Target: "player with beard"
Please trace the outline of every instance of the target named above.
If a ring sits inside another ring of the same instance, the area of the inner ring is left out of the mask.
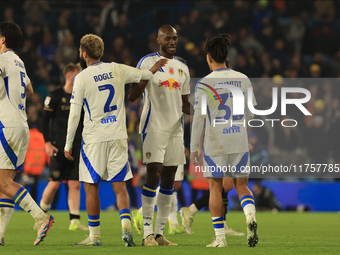
[[[170,213],[175,175],[178,166],[185,163],[185,158],[183,142],[183,130],[181,121],[182,113],[190,114],[191,105],[188,100],[190,92],[190,88],[189,84],[190,78],[189,71],[187,65],[174,57],[178,43],[177,31],[171,25],[163,25],[158,31],[158,35],[157,42],[160,46],[160,50],[145,56],[139,61],[137,67],[141,69],[149,69],[153,66],[155,62],[161,59],[168,59],[167,65],[159,69],[149,81],[142,81],[137,84],[132,84],[129,91],[129,100],[133,102],[143,94],[144,98],[144,104],[139,131],[142,137],[143,143],[143,163],[147,163],[147,173],[146,182],[143,188],[142,197],[143,217],[144,233],[143,246],[166,245],[177,245],[167,240],[163,235],[163,231]],[[153,221],[154,207],[157,202],[158,209],[155,230],[153,230]],[[158,196],[156,200],[156,190],[160,181],[160,188]]]

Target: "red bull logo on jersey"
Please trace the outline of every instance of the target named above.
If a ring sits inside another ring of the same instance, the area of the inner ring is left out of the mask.
[[[182,83],[178,83],[178,82],[171,78],[167,80],[162,82],[160,79],[159,82],[160,83],[159,87],[164,87],[170,89],[170,90],[177,89],[181,90],[181,87]]]

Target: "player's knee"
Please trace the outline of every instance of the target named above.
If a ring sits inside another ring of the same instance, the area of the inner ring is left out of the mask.
[[[68,184],[69,189],[72,190],[79,191],[81,186],[80,182],[78,181],[69,181]]]
[[[128,194],[126,187],[126,182],[114,182],[116,183],[112,183],[113,190],[116,196]]]
[[[232,178],[224,178],[223,181],[223,187],[225,192],[228,192],[232,190],[234,186],[234,183]]]
[[[49,189],[54,192],[58,190],[60,186],[60,182],[52,181],[50,181],[48,185]]]
[[[159,169],[153,168],[149,168],[147,169],[146,184],[152,187],[157,187],[159,183],[160,173],[158,170]]]
[[[237,192],[240,189],[247,187],[248,183],[248,178],[236,178],[234,182],[235,188]]]

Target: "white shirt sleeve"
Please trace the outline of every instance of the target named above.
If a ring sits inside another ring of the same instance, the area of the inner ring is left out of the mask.
[[[71,98],[70,103],[73,104],[77,104],[83,106],[84,100],[84,93],[82,81],[80,76],[79,78],[79,75],[77,75],[74,80],[73,87],[72,95]]]
[[[77,128],[78,127],[84,100],[84,93],[82,85],[81,79],[82,78],[77,75],[74,80],[72,96],[71,97],[70,104],[71,102],[70,112],[68,120],[67,136],[66,140],[65,149],[66,151],[70,151],[72,147],[73,142]]]
[[[185,72],[186,79],[182,87],[182,95],[186,95],[190,94],[190,74],[188,68],[187,69],[186,67]]]
[[[201,90],[197,89],[197,85],[196,85],[194,109],[195,109],[193,118],[191,134],[191,138],[190,151],[192,152],[196,152],[198,147],[199,142],[204,126],[204,124],[205,116],[201,114]]]
[[[64,150],[69,151],[73,148],[72,147],[75,135],[76,132],[79,124],[79,122],[81,115],[82,106],[78,104],[72,103],[71,102],[70,112],[68,121],[67,136],[65,146]]]
[[[125,77],[125,83],[139,83],[142,77],[143,73],[140,69],[132,67],[127,65],[121,64],[117,64],[118,68],[122,69],[121,70],[121,72]]]

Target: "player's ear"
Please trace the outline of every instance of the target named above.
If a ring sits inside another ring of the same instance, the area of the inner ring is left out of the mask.
[[[1,39],[1,44],[5,44],[6,39],[5,36],[2,36]]]
[[[162,44],[160,43],[160,39],[157,37],[156,41],[158,45]]]

